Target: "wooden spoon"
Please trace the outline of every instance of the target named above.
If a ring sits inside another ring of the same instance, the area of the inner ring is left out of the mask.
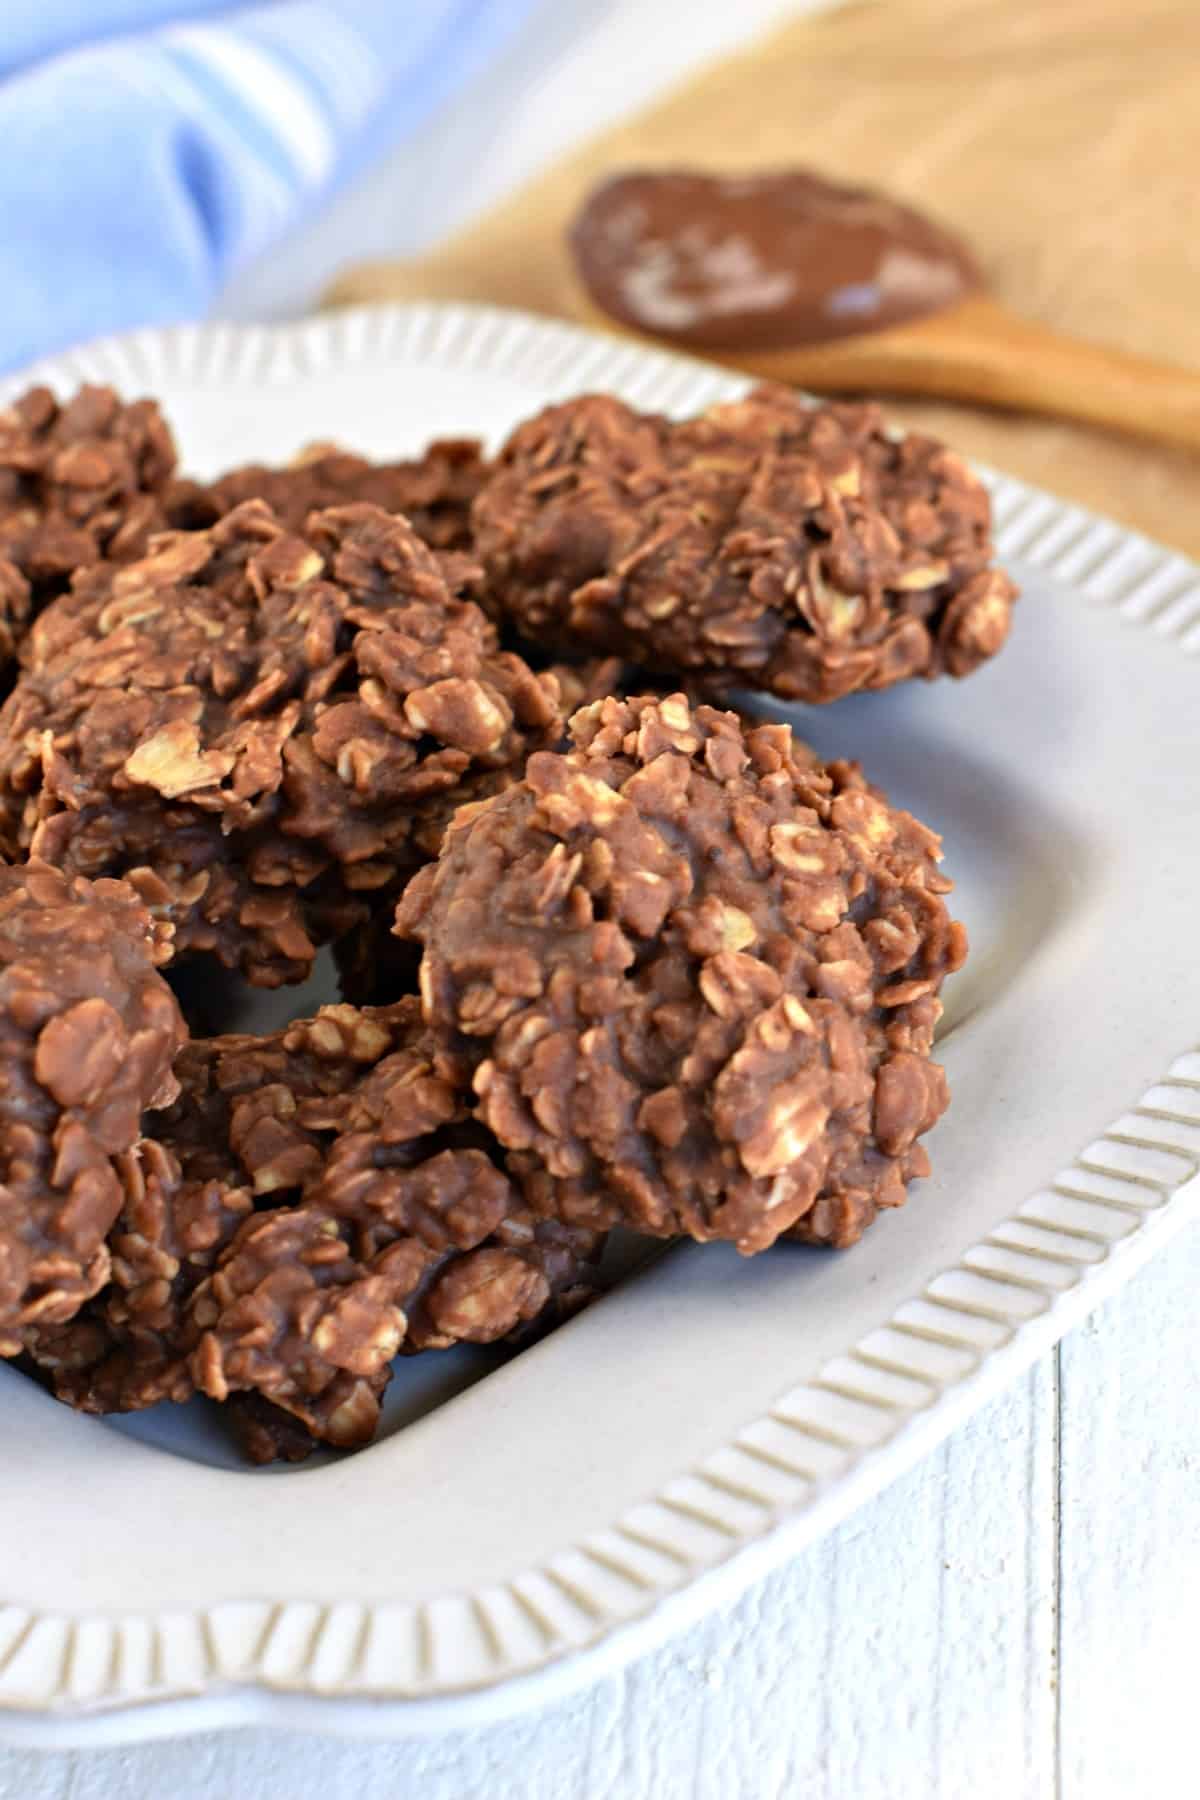
[[[942,398],[1072,419],[1186,448],[1200,449],[1200,372],[1073,338],[1009,311],[986,292],[979,263],[962,239],[923,213],[884,194],[835,182],[799,168],[726,176],[698,170],[654,169],[617,173],[591,190],[566,233],[573,269],[573,309],[589,321],[688,349],[740,370],[824,392],[847,394],[884,392]]]

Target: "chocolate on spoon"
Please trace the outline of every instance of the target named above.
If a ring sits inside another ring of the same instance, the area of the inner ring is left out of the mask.
[[[800,169],[728,176],[669,169],[618,174],[592,190],[572,221],[568,236],[576,273],[588,303],[609,324],[675,344],[756,374],[832,393],[890,392],[945,398],[1069,418],[1200,449],[1200,373],[1075,339],[1008,311],[985,292],[982,271],[963,240],[918,211],[871,190],[845,186]]]

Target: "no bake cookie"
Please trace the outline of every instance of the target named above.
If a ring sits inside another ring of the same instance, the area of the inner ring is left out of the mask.
[[[125,1197],[120,1162],[141,1134],[143,1114],[170,1102],[177,1089],[171,1065],[186,1033],[175,999],[157,969],[169,951],[170,928],[154,920],[131,888],[115,880],[92,883],[33,862],[20,868],[0,868],[0,1355],[19,1355],[27,1329],[67,1321],[110,1277],[108,1237]]]
[[[304,978],[319,942],[336,937],[368,914],[369,902],[437,850],[444,824],[458,802],[484,794],[521,767],[526,751],[562,733],[556,683],[498,647],[493,625],[449,587],[444,567],[401,518],[363,504],[314,514],[303,537],[288,533],[263,502],[251,500],[207,530],[164,534],[140,562],[92,567],[37,620],[25,648],[26,666],[0,715],[0,839],[10,856],[40,855],[70,873],[130,875],[149,903],[175,923],[177,955],[210,952],[260,986]]]
[[[585,646],[694,678],[767,690],[785,699],[825,702],[855,690],[883,688],[914,676],[967,675],[1002,648],[1016,589],[992,560],[989,499],[980,480],[945,446],[917,434],[893,438],[874,405],[814,404],[781,387],[764,387],[682,423],[637,411],[610,396],[584,396],[548,408],[513,431],[472,511],[475,548],[485,566],[490,608],[532,641],[575,649]]]
[[[879,1208],[902,1202],[907,1181],[927,1168],[919,1142],[947,1105],[944,1073],[929,1057],[943,979],[964,960],[965,932],[948,917],[936,835],[871,789],[853,764],[820,765],[782,725],[753,724],[677,697],[598,702],[572,719],[572,750],[531,756],[523,781],[453,821],[439,861],[416,876],[401,900],[396,928],[424,946],[420,977],[426,1016],[445,1068],[475,1086],[479,1117],[505,1147],[535,1213],[599,1229],[621,1221],[649,1234],[731,1239],[749,1253],[787,1232],[838,1244],[853,1241]]]

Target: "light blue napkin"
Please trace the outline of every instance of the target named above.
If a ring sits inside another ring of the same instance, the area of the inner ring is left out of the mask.
[[[530,0],[278,0],[277,4],[233,5],[216,0],[18,0],[12,9],[0,3],[0,369],[62,346],[139,324],[162,323],[200,316],[233,270],[266,248],[366,160],[413,129],[469,79],[529,9]]]

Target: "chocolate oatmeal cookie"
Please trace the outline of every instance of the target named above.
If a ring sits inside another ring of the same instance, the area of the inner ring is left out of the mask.
[[[299,1202],[258,1211],[243,1224],[192,1302],[191,1320],[199,1335],[191,1366],[202,1390],[219,1400],[240,1389],[252,1391],[290,1414],[321,1440],[344,1445],[365,1442],[373,1433],[390,1360],[399,1352],[494,1341],[569,1314],[589,1292],[588,1268],[601,1249],[596,1232],[535,1221],[502,1168],[494,1142],[464,1120],[461,1097],[436,1070],[415,1000],[384,1009],[327,1008],[313,1021],[282,1034],[284,1045],[345,1055],[348,1043],[363,1063],[360,1077],[336,1096],[296,1096],[287,1080],[263,1085],[248,1097],[240,1158],[259,1196],[300,1184]]]
[[[330,445],[314,445],[286,468],[255,464],[238,467],[210,483],[176,481],[167,495],[167,511],[171,524],[188,529],[209,527],[247,499],[263,499],[289,531],[301,531],[313,512],[350,503],[368,503],[405,516],[419,537],[433,549],[458,551],[470,549],[470,506],[490,472],[479,442],[473,439],[436,440],[416,459],[379,463]]]
[[[522,782],[453,822],[439,861],[416,876],[399,904],[397,931],[421,942],[424,1011],[449,1076],[474,1083],[480,1121],[498,1137],[536,1215],[600,1229],[621,1221],[649,1234],[731,1239],[750,1253],[788,1232],[839,1245],[853,1241],[878,1208],[902,1203],[907,1180],[927,1169],[919,1142],[947,1105],[945,1075],[929,1058],[943,978],[964,960],[965,934],[947,915],[937,836],[869,787],[854,764],[820,765],[781,724],[753,724],[677,697],[598,702],[572,719],[570,752],[533,754]]]
[[[393,1355],[465,1341],[489,1342],[564,1316],[587,1295],[596,1234],[534,1221],[486,1147],[487,1135],[464,1124],[461,1098],[434,1072],[417,1002],[386,1008],[334,1006],[269,1036],[235,1035],[187,1045],[176,1062],[182,1090],[175,1104],[147,1121],[151,1136],[124,1160],[125,1206],[111,1234],[111,1284],[72,1323],[29,1335],[26,1346],[60,1398],[90,1413],[133,1410],[202,1391],[222,1401],[244,1394],[254,1403],[237,1407],[237,1432],[253,1458],[300,1454],[315,1441],[349,1447],[371,1438]]]
[[[178,955],[209,952],[259,986],[303,979],[319,944],[345,932],[438,847],[445,822],[459,803],[489,793],[519,770],[529,748],[558,740],[562,727],[555,682],[499,648],[491,623],[447,584],[447,569],[401,518],[362,504],[313,515],[303,537],[288,533],[263,502],[247,502],[208,530],[163,535],[145,559],[122,567],[97,565],[39,617],[26,644],[26,666],[0,715],[0,842],[10,855],[38,854],[71,873],[129,875],[152,906],[175,923]]]
[[[120,562],[143,553],[149,534],[164,524],[162,499],[174,471],[176,449],[155,401],[144,399],[125,405],[110,388],[83,386],[67,403],[58,402],[48,388],[35,386],[0,414],[0,596],[8,599],[1,567],[6,560],[26,579],[38,607],[65,590],[74,571],[104,558]]]
[[[933,440],[914,434],[893,438],[873,405],[815,404],[773,385],[683,422],[639,413],[610,396],[586,396],[550,407],[512,433],[472,511],[475,547],[485,566],[489,607],[532,641],[576,650],[581,644],[713,682],[762,688],[786,699],[826,702],[857,689],[877,689],[914,676],[966,675],[999,650],[1006,638],[1016,589],[992,561],[989,501],[984,487],[960,459]]]
[[[110,1256],[106,1240],[123,1203],[121,1160],[140,1136],[143,1113],[172,1101],[177,1088],[170,1065],[186,1033],[175,1000],[157,969],[168,953],[170,928],[154,920],[129,886],[113,881],[88,882],[37,863],[0,870],[0,1356],[19,1355],[27,1331],[68,1321],[109,1278]]]
[[[392,1039],[384,1018],[368,1026],[347,1007],[269,1035],[233,1034],[188,1042],[175,1060],[179,1094],[171,1105],[144,1121],[148,1135],[122,1163],[126,1202],[110,1236],[112,1281],[69,1325],[35,1334],[26,1345],[35,1362],[49,1374],[57,1397],[89,1413],[138,1410],[165,1400],[184,1401],[196,1391],[189,1360],[199,1338],[188,1309],[193,1294],[258,1202],[296,1200],[304,1181],[322,1166],[321,1138],[298,1118],[315,1116],[323,1103],[336,1103]]]
[[[122,1163],[126,1202],[110,1237],[112,1272],[110,1285],[68,1326],[38,1334],[26,1344],[60,1399],[90,1413],[139,1410],[164,1400],[184,1401],[195,1392],[189,1358],[199,1338],[188,1311],[191,1297],[259,1200],[296,1201],[305,1178],[322,1166],[321,1139],[297,1118],[339,1100],[392,1037],[384,1022],[363,1029],[359,1016],[343,1008],[270,1035],[232,1034],[184,1044],[174,1064],[180,1092],[172,1104],[145,1121],[147,1136]]]

